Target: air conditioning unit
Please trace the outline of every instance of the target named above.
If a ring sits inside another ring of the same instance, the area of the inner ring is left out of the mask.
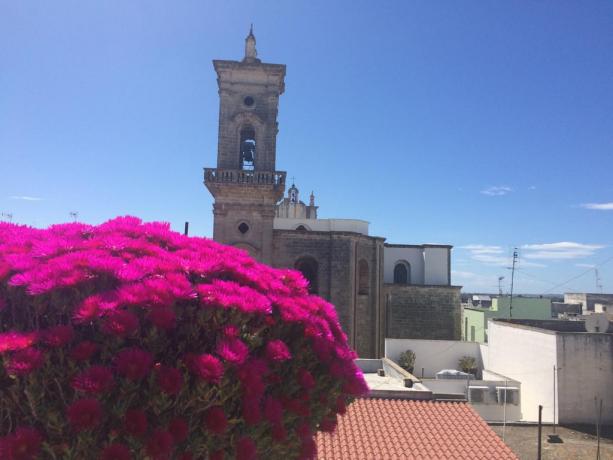
[[[500,406],[505,404],[509,405],[519,405],[519,387],[506,387],[496,387],[497,402]]]

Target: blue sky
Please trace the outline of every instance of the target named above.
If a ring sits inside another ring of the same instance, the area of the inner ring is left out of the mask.
[[[294,177],[304,196],[314,189],[321,217],[361,218],[371,222],[371,234],[384,236],[392,243],[453,243],[453,282],[471,290],[497,291],[497,276],[505,276],[502,289],[509,290],[511,248],[521,248],[515,292],[546,293],[571,290],[596,291],[595,265],[606,292],[613,289],[613,3],[608,1],[437,2],[305,1],[91,1],[0,1],[0,211],[16,222],[39,226],[70,220],[74,210],[83,222],[98,223],[117,215],[132,214],[147,220],[166,220],[178,231],[189,220],[192,235],[212,235],[212,199],[202,184],[202,167],[216,164],[218,99],[211,59],[241,59],[248,26],[253,21],[260,59],[287,64],[286,92],[280,102],[277,168]]]

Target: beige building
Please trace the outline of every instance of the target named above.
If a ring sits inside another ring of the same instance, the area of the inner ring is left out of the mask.
[[[310,282],[310,290],[336,305],[340,320],[351,342],[361,357],[382,357],[385,337],[458,339],[460,334],[460,287],[450,285],[450,245],[387,245],[384,238],[369,235],[368,222],[356,219],[319,219],[314,193],[310,194],[308,205],[301,201],[298,188],[293,183],[284,197],[286,172],[276,170],[276,137],[278,130],[277,116],[280,96],[284,91],[285,65],[263,63],[257,57],[255,37],[251,31],[245,41],[245,56],[241,61],[213,60],[217,74],[220,98],[217,167],[204,169],[204,183],[214,198],[214,240],[246,250],[260,261],[278,267],[289,267],[299,269]]]

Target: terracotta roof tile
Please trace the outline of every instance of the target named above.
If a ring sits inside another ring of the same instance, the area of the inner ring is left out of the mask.
[[[518,459],[515,455],[468,404],[459,402],[426,401],[366,398],[357,400],[349,406],[345,415],[340,418],[335,434],[317,433],[318,459],[326,460],[365,459],[443,459],[466,460],[486,459],[490,460],[507,459]]]

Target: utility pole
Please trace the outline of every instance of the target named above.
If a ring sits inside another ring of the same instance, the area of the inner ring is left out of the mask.
[[[515,267],[518,257],[518,253],[517,248],[514,248],[513,256],[512,269],[511,287],[510,294],[510,304],[509,313],[511,320],[512,318],[513,299],[514,279],[514,275]]]

